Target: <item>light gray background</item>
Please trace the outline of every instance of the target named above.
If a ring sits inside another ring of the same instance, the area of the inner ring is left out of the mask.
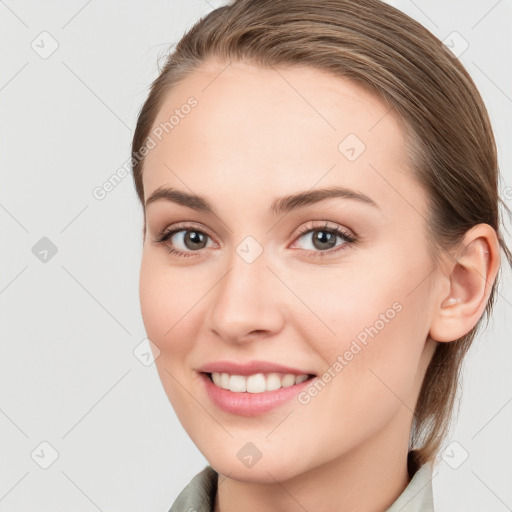
[[[157,59],[201,16],[221,3],[210,1],[26,1],[8,0],[0,2],[1,69],[0,74],[0,215],[2,239],[0,282],[1,333],[0,374],[0,511],[167,511],[179,492],[207,462],[179,424],[161,386],[154,365],[145,366],[132,352],[145,338],[138,297],[142,218],[130,174],[100,202],[91,193],[127,162],[137,113],[157,72]],[[512,456],[512,347],[510,339],[512,304],[510,272],[506,269],[494,318],[486,332],[478,337],[465,366],[464,399],[444,458],[437,467],[433,483],[437,511],[502,512],[512,508],[511,464]],[[470,45],[461,58],[480,89],[494,124],[503,176],[501,192],[512,207],[511,143],[512,87],[512,1],[404,0],[390,2],[424,24],[442,40],[456,30]],[[57,247],[57,253],[43,262],[32,252],[35,245],[45,236]],[[51,50],[52,38],[59,44],[57,50],[45,59],[39,53]],[[51,462],[54,449],[59,457],[45,470],[41,466]],[[144,361],[144,344],[137,353]]]

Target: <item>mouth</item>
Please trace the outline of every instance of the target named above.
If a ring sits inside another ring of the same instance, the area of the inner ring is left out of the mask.
[[[253,393],[255,394],[276,391],[297,385],[315,378],[316,374],[302,374],[298,375],[294,374],[276,373],[259,373],[247,376],[223,373],[219,372],[199,372],[217,387],[235,393]]]
[[[244,416],[248,417],[265,414],[293,400],[316,376],[312,374],[300,374],[302,375],[272,373],[266,374],[262,373],[244,376],[213,372],[198,372],[203,383],[206,394],[214,405],[220,409],[235,416]]]

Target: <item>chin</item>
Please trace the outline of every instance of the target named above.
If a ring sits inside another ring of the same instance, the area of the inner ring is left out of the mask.
[[[247,465],[239,459],[237,455],[231,456],[231,451],[229,454],[225,453],[216,457],[207,457],[208,462],[219,474],[241,482],[264,484],[275,484],[276,481],[284,481],[290,479],[307,470],[302,468],[294,462],[292,456],[289,461],[285,460],[282,455],[278,454],[274,457],[270,455],[266,457],[264,455],[252,465]]]

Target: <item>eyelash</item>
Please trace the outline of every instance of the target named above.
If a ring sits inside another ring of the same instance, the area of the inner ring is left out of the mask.
[[[324,226],[311,227],[311,225],[307,225],[300,229],[299,233],[296,239],[300,239],[305,233],[318,231],[333,234],[343,239],[345,243],[337,247],[322,251],[318,250],[313,250],[301,249],[310,258],[322,258],[327,254],[332,255],[347,249],[347,245],[352,245],[357,242],[357,238],[342,229],[338,227],[330,227],[327,222]],[[182,251],[175,248],[166,243],[173,235],[181,231],[194,231],[205,235],[210,238],[206,232],[192,224],[179,224],[171,230],[164,230],[153,237],[153,242],[164,246],[170,254],[180,257],[190,257],[195,255],[199,251]]]

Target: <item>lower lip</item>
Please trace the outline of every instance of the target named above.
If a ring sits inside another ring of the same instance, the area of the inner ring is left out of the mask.
[[[287,387],[283,387],[277,390],[258,393],[240,392],[233,392],[217,386],[211,381],[209,375],[205,373],[200,373],[200,378],[203,380],[207,393],[212,401],[223,411],[242,416],[253,416],[265,413],[292,399],[304,388],[310,384],[312,378],[297,384]]]

